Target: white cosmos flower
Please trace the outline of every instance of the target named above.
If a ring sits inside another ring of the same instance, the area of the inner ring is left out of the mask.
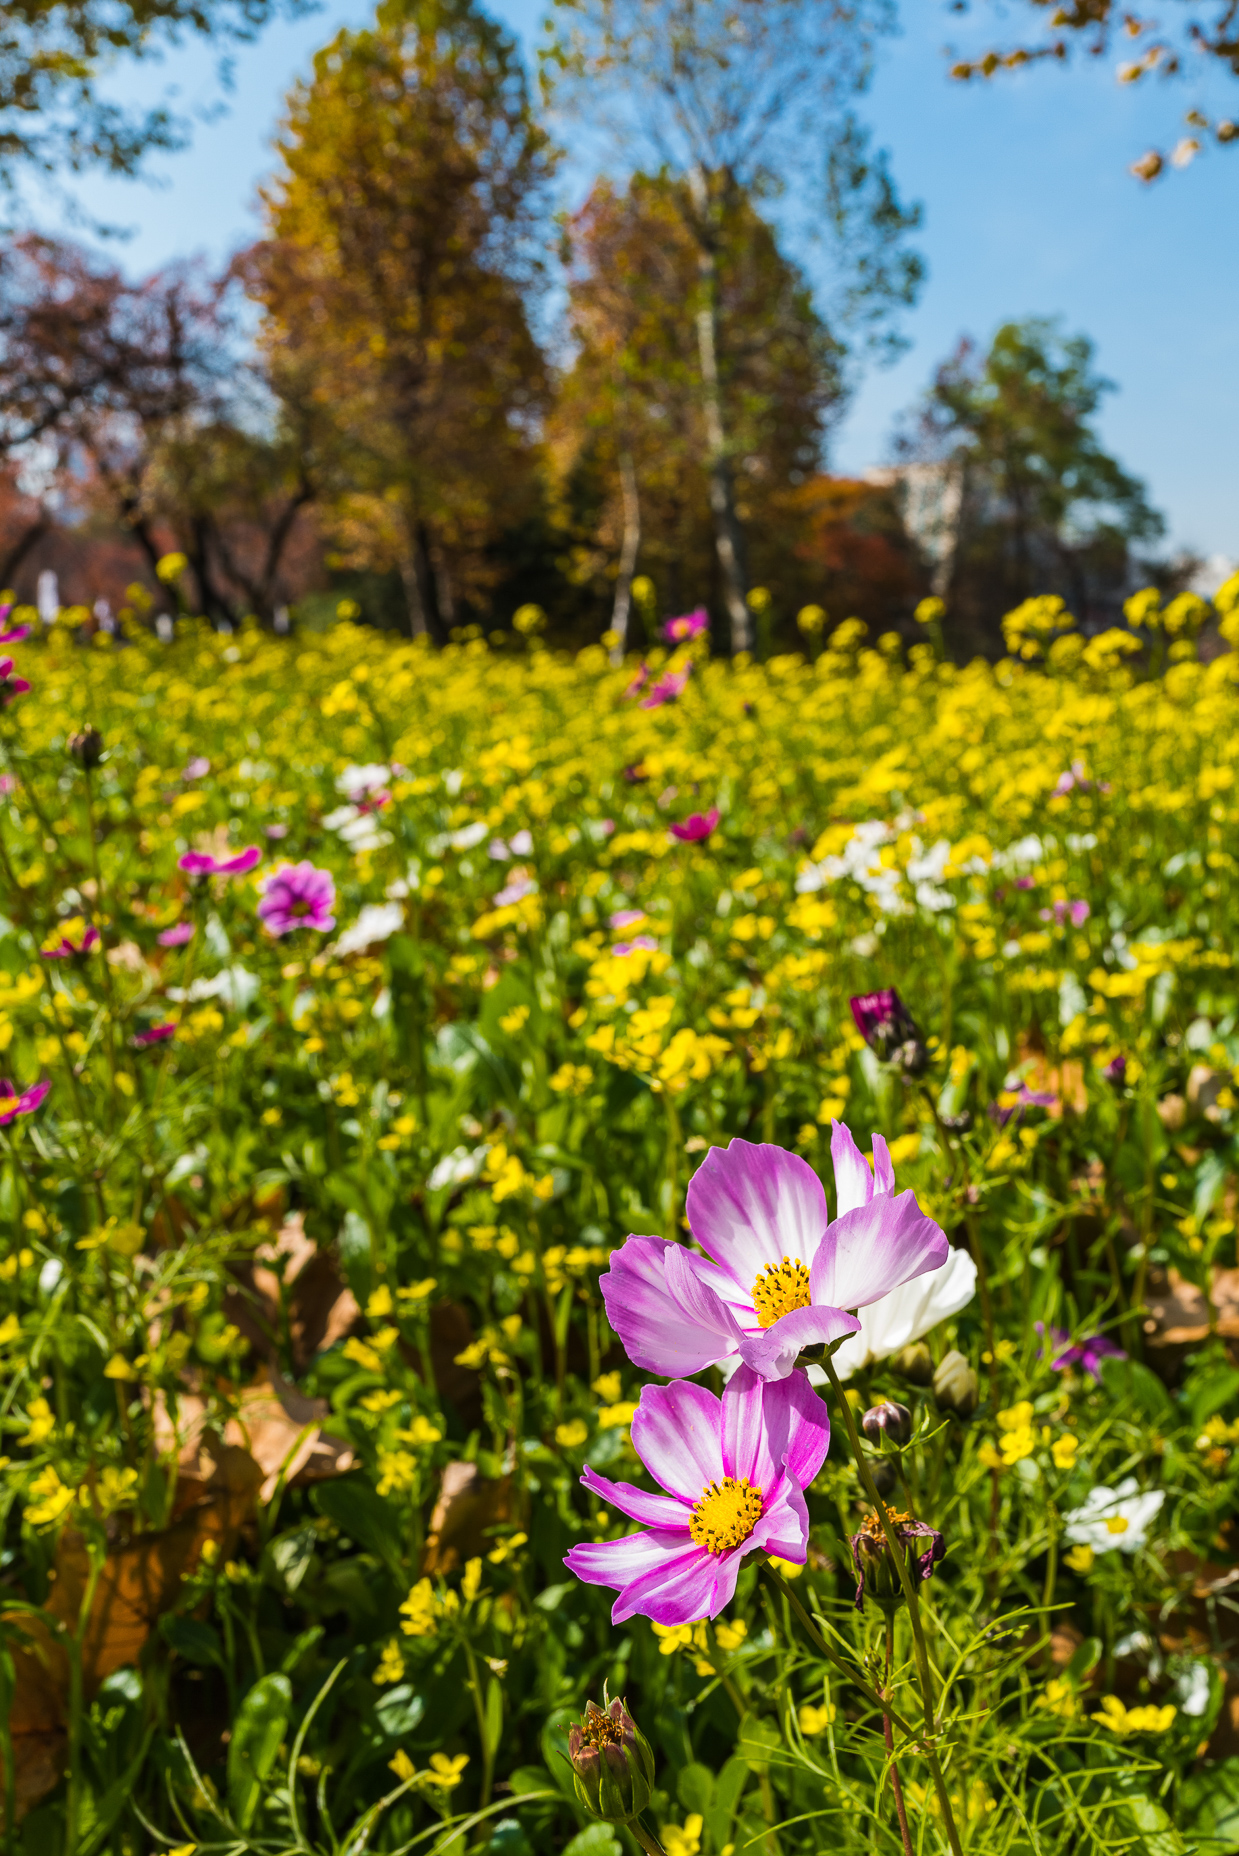
[[[391,937],[401,929],[404,919],[404,911],[397,899],[384,904],[368,904],[363,906],[354,922],[337,940],[334,951],[341,956],[352,954]]]
[[[942,1321],[964,1308],[976,1293],[977,1269],[967,1250],[952,1249],[945,1263],[937,1270],[905,1282],[875,1302],[858,1310],[861,1331],[847,1338],[832,1356],[840,1380],[896,1353],[924,1336]]]
[[[1165,1499],[1164,1491],[1151,1491],[1141,1495],[1136,1477],[1128,1477],[1115,1488],[1099,1486],[1091,1490],[1083,1506],[1065,1515],[1065,1538],[1074,1544],[1088,1545],[1098,1554],[1115,1549],[1132,1554],[1145,1544],[1149,1530]]]

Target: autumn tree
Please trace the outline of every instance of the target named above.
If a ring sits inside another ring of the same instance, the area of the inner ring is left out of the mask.
[[[48,492],[31,514],[27,547],[52,524],[56,503],[95,513],[133,539],[151,570],[170,545],[186,553],[194,571],[198,608],[213,619],[233,621],[247,610],[269,617],[280,592],[280,572],[298,515],[312,499],[313,446],[255,372],[242,345],[233,280],[181,265],[134,284],[69,242],[29,234],[11,242],[0,256],[0,449],[16,468],[46,484]]]
[[[834,231],[841,292],[871,331],[892,308],[914,298],[921,268],[903,242],[916,217],[901,207],[881,156],[874,157],[848,103],[867,82],[876,37],[891,23],[881,0],[861,0],[847,8],[823,7],[814,0],[557,0],[542,66],[545,91],[554,104],[587,116],[592,129],[609,129],[618,160],[643,162],[681,183],[671,197],[694,256],[693,322],[695,362],[715,544],[733,648],[751,644],[745,528],[736,497],[739,438],[727,425],[725,386],[729,370],[721,308],[729,287],[724,274],[738,202],[777,196],[794,179],[815,228]]]
[[[99,75],[120,57],[149,58],[192,33],[226,42],[250,42],[267,20],[280,11],[294,16],[310,9],[303,0],[172,0],[54,0],[8,0],[0,14],[0,189],[12,192],[26,173],[51,176],[96,166],[112,173],[134,173],[149,149],[183,146],[186,125],[164,105],[145,111],[131,109],[100,92]]]
[[[523,510],[531,491],[535,420],[544,398],[544,365],[526,318],[524,295],[533,267],[532,245],[550,165],[547,140],[533,120],[519,54],[511,37],[466,0],[384,0],[372,29],[342,32],[316,59],[314,79],[293,94],[280,147],[282,167],[265,191],[269,238],[252,259],[253,288],[265,312],[261,343],[275,371],[294,365],[314,381],[313,394],[332,431],[331,519],[337,562],[400,569],[412,630],[442,637],[464,595],[486,585],[493,539]]]
[[[1113,385],[1095,372],[1093,344],[1083,335],[1066,337],[1051,319],[1034,318],[1001,326],[985,356],[966,340],[942,367],[901,446],[904,455],[955,477],[954,524],[946,596],[961,647],[998,646],[1000,615],[1034,593],[1061,593],[1083,623],[1106,616],[1123,592],[1133,548],[1161,536],[1163,520],[1148,504],[1144,487],[1104,449],[1094,421],[1100,402]]]
[[[687,182],[670,177],[635,175],[624,189],[602,180],[567,227],[568,291],[567,334],[572,360],[562,379],[548,434],[563,516],[573,538],[569,566],[580,577],[604,578],[632,524],[634,503],[640,511],[641,561],[672,603],[694,603],[720,572],[710,523],[708,415],[700,393],[695,305],[702,287],[695,242],[685,223]],[[719,230],[719,399],[734,454],[733,491],[737,516],[749,531],[750,551],[764,581],[782,576],[785,564],[773,517],[779,496],[817,469],[826,428],[842,399],[839,347],[816,312],[803,273],[782,254],[773,231],[741,193],[734,192]]]

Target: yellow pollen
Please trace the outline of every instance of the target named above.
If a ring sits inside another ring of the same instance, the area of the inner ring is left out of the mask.
[[[780,1264],[771,1264],[757,1276],[751,1292],[757,1320],[763,1329],[771,1327],[779,1319],[794,1310],[811,1306],[809,1270],[803,1263],[785,1256]]]
[[[713,1554],[721,1554],[732,1550],[746,1540],[762,1514],[763,1491],[743,1479],[725,1477],[721,1483],[713,1482],[704,1487],[702,1498],[694,1507],[690,1523],[690,1534],[693,1541]]]

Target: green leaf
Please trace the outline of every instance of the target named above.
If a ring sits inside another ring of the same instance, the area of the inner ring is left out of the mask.
[[[262,1793],[286,1732],[292,1705],[292,1688],[287,1675],[275,1674],[263,1677],[247,1692],[237,1711],[228,1750],[227,1769],[227,1792],[230,1809],[242,1831],[253,1822]]]
[[[622,1856],[622,1847],[610,1823],[598,1821],[590,1824],[575,1835],[564,1848],[563,1856]]]
[[[1177,1813],[1180,1829],[1190,1834],[1198,1847],[1199,1856],[1232,1856],[1239,1848],[1239,1758],[1231,1757],[1189,1778],[1181,1789]]]
[[[160,1634],[171,1649],[186,1661],[200,1667],[213,1666],[226,1668],[220,1637],[214,1627],[201,1620],[165,1614],[159,1621]]]
[[[680,1803],[686,1811],[700,1813],[704,1819],[709,1817],[714,1795],[715,1779],[713,1772],[701,1763],[693,1762],[683,1768],[677,1782],[677,1795]]]
[[[399,1526],[395,1513],[386,1500],[378,1495],[373,1485],[360,1476],[347,1476],[322,1483],[313,1490],[311,1499],[316,1509],[339,1527],[342,1532],[363,1548],[378,1555],[389,1563],[398,1576],[403,1576],[402,1556]]]
[[[1107,1393],[1116,1404],[1122,1402],[1137,1404],[1149,1417],[1161,1422],[1174,1422],[1179,1416],[1174,1402],[1160,1380],[1145,1366],[1133,1360],[1108,1358],[1101,1362],[1102,1381]]]

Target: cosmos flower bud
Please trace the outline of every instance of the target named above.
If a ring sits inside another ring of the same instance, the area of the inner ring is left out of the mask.
[[[921,1340],[907,1346],[892,1357],[891,1364],[893,1370],[913,1385],[928,1386],[932,1381],[934,1370],[932,1357],[926,1344]]]
[[[849,1004],[857,1027],[874,1054],[910,1078],[921,1075],[928,1066],[929,1054],[917,1027],[896,989],[887,988],[874,993],[853,997]]]
[[[626,1823],[639,1816],[649,1802],[655,1772],[652,1750],[619,1697],[609,1701],[604,1688],[604,1709],[591,1702],[586,1703],[583,1721],[569,1730],[569,1756],[574,1772],[575,1789],[583,1806],[594,1816],[613,1823]]]
[[[101,760],[104,748],[103,737],[92,725],[70,736],[68,742],[69,754],[85,770],[93,769]]]
[[[869,1515],[850,1542],[859,1582],[856,1594],[857,1609],[862,1608],[865,1596],[870,1596],[888,1616],[904,1601],[905,1592],[899,1567],[893,1555],[879,1515]],[[888,1517],[898,1548],[906,1557],[906,1566],[914,1587],[928,1580],[945,1550],[941,1533],[907,1513],[888,1510]]]
[[[906,1406],[890,1401],[884,1401],[864,1412],[861,1423],[862,1430],[871,1444],[879,1446],[884,1438],[897,1448],[909,1443],[912,1433],[912,1414]]]
[[[970,1417],[976,1410],[979,1398],[978,1377],[963,1354],[954,1349],[943,1358],[933,1376],[932,1387],[934,1398],[939,1408],[963,1418]]]

